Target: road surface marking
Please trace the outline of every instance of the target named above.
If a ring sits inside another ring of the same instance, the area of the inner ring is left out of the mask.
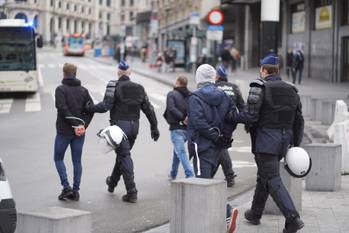
[[[38,64],[38,68],[44,68],[46,66],[43,64]]]
[[[241,168],[256,167],[256,163],[254,162],[247,161],[233,160],[232,163],[233,164],[233,168]]]
[[[2,114],[9,113],[13,102],[13,99],[0,99],[0,114]]]
[[[164,103],[166,102],[166,96],[156,93],[150,93],[149,95],[153,98],[160,101]]]
[[[229,151],[243,153],[251,153],[251,147],[249,146],[244,146],[240,147],[232,147],[228,149]]]
[[[160,109],[160,106],[151,101],[150,101],[152,105],[154,108],[155,109]]]
[[[48,68],[55,68],[57,66],[54,64],[48,64]]]
[[[28,98],[26,100],[25,108],[25,112],[36,112],[41,111],[40,95],[41,94],[37,93],[33,95],[32,95]]]
[[[38,79],[39,85],[40,87],[44,87],[44,81],[42,75],[41,69],[39,66],[38,71]]]

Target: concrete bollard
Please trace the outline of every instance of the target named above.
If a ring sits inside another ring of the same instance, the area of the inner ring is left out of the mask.
[[[79,210],[63,208],[59,207],[51,207],[41,211],[29,212],[23,212],[18,214],[17,230],[16,233],[73,233],[91,233],[91,213],[89,212]]]
[[[280,174],[281,178],[293,201],[296,208],[299,213],[302,209],[302,179],[293,177],[285,170],[284,166],[284,162],[280,162]],[[280,215],[282,214],[279,209],[270,195],[269,196],[265,207],[264,214]]]
[[[300,97],[302,105],[302,110],[303,116],[308,117],[310,117],[311,113],[311,99],[312,99],[310,95],[300,95]]]
[[[333,123],[334,119],[335,108],[336,102],[333,100],[323,100],[322,103],[322,110],[321,119],[321,123],[325,125],[329,125]]]
[[[304,148],[308,153],[312,159],[312,168],[310,172],[306,178],[306,190],[313,191],[335,191],[340,189],[341,185],[341,164],[342,160],[341,156],[341,145],[337,144],[308,144]]]
[[[170,225],[170,233],[201,233],[226,232],[226,203],[227,199],[226,192],[226,185],[224,181],[211,179],[190,178],[186,179],[178,180],[172,182],[171,187],[171,202]]]

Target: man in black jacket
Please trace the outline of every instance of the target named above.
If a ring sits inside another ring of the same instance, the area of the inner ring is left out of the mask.
[[[108,111],[110,112],[110,124],[119,126],[123,130],[127,137],[127,139],[122,141],[118,148],[115,151],[117,156],[114,168],[112,172],[111,176],[107,177],[106,183],[107,183],[109,192],[113,192],[119,181],[122,174],[127,192],[122,198],[123,201],[133,203],[137,202],[137,191],[134,179],[133,163],[130,152],[134,144],[138,133],[139,127],[140,109],[144,112],[151,126],[151,136],[154,141],[157,141],[160,135],[157,126],[157,119],[153,108],[142,85],[132,82],[129,77],[131,73],[129,66],[125,61],[120,61],[118,68],[118,80],[111,80],[107,85],[103,101],[97,104],[98,105],[87,104],[86,109],[89,112],[93,112],[104,113]]]
[[[85,136],[85,131],[91,120],[92,120],[93,114],[88,114],[84,112],[84,108],[87,102],[92,101],[87,89],[81,86],[81,82],[76,78],[77,68],[75,65],[66,63],[63,68],[63,73],[64,77],[61,85],[56,88],[55,95],[55,103],[57,110],[57,119],[56,124],[57,134],[55,139],[54,152],[54,160],[63,188],[63,192],[58,196],[59,200],[64,200],[67,198],[77,201],[79,200],[79,192],[82,170],[81,160],[82,152]],[[64,157],[66,150],[69,145],[71,147],[74,172],[74,177],[73,190],[69,184],[66,169],[64,162]]]
[[[217,67],[216,86],[220,89],[224,91],[231,99],[234,106],[236,106],[239,111],[243,111],[245,107],[245,103],[242,96],[241,92],[238,86],[235,84],[228,82],[227,74],[226,70],[223,65],[221,65]],[[232,167],[232,162],[227,149],[223,149],[221,153],[219,164],[217,168],[217,171],[220,164],[221,166],[227,182],[227,187],[233,187],[235,183],[235,179],[236,175]]]
[[[176,179],[179,163],[181,163],[185,172],[186,179],[193,176],[193,172],[186,153],[185,147],[185,143],[187,140],[187,119],[188,97],[190,92],[187,88],[188,79],[185,76],[179,76],[176,81],[174,90],[169,92],[167,96],[167,100],[166,109],[164,116],[170,127],[171,139],[174,147],[173,151],[172,168],[169,176],[170,180]]]

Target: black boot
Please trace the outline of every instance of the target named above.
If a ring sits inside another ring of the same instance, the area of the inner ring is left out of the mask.
[[[122,199],[124,202],[135,203],[137,202],[137,191],[135,192],[129,192],[125,195],[122,198]]]
[[[79,192],[77,191],[73,191],[71,195],[67,197],[69,198],[68,199],[75,201],[79,201],[80,197]]]
[[[69,196],[73,194],[72,188],[69,186],[65,188],[64,188],[61,193],[58,197],[58,199],[62,201],[63,200],[64,200],[69,197]]]
[[[227,179],[227,187],[230,188],[234,186],[235,184],[235,179],[233,178],[229,179]]]
[[[287,223],[285,223],[285,228],[283,229],[283,233],[296,233],[296,232],[304,227],[304,223],[299,217],[295,217],[291,222]]]
[[[106,179],[106,183],[108,187],[108,192],[113,193],[115,188],[117,185],[117,183],[116,185],[113,181],[112,183],[112,179],[111,176],[108,176]]]
[[[249,209],[251,210],[247,210],[244,215],[246,220],[248,220],[251,224],[255,225],[259,225],[260,223],[260,218],[257,217],[253,212],[253,210]]]

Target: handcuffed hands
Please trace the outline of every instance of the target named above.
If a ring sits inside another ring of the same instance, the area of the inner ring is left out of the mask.
[[[151,129],[151,138],[155,141],[157,141],[159,139],[160,135],[159,131],[156,127],[155,129]]]
[[[85,127],[82,125],[79,126],[75,128],[74,129],[75,135],[79,137],[84,135],[86,131]]]

